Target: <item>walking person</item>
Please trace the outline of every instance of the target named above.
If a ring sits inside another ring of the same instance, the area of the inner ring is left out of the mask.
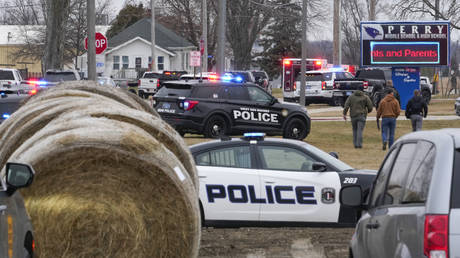
[[[428,108],[426,103],[421,95],[419,90],[414,90],[414,95],[408,102],[406,106],[405,115],[407,118],[411,120],[412,127],[413,131],[419,131],[423,128],[422,127],[423,118],[427,116]]]
[[[391,88],[387,88],[385,91],[386,96],[382,99],[378,106],[376,120],[377,118],[377,125],[378,125],[380,117],[382,117],[382,123],[381,127],[383,147],[381,149],[386,150],[388,143],[388,148],[390,148],[394,141],[394,137],[396,125],[396,119],[400,114],[400,106],[398,100],[394,96],[394,92]]]
[[[373,108],[372,100],[360,90],[357,90],[347,99],[344,106],[343,115],[344,120],[346,120],[346,116],[349,109],[350,109],[350,114],[353,132],[353,143],[355,148],[362,148],[363,135],[363,131],[366,122],[367,114],[371,112]]]

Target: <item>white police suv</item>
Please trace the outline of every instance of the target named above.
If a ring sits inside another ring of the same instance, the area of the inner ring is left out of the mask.
[[[200,186],[200,206],[204,226],[224,227],[233,226],[297,226],[334,225],[351,226],[355,224],[360,215],[356,209],[343,207],[338,201],[338,193],[343,185],[359,185],[364,189],[368,189],[376,175],[375,171],[358,171],[329,154],[303,141],[274,138],[264,138],[264,134],[256,133],[245,134],[243,139],[230,138],[197,144],[190,147],[195,160],[199,174]]]

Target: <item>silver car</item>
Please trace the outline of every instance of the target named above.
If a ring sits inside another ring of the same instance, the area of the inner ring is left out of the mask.
[[[32,224],[25,208],[22,196],[16,190],[20,188],[29,186],[33,180],[34,172],[31,166],[18,163],[6,163],[6,169],[2,171],[0,179],[0,257],[33,257],[34,249],[35,245],[34,242]]]
[[[443,129],[435,131],[420,131],[403,136],[393,145],[381,166],[368,198],[364,203],[362,199],[363,195],[359,185],[342,187],[340,194],[340,203],[352,207],[361,207],[363,211],[350,244],[350,257],[357,257],[455,257],[460,257],[460,129]]]

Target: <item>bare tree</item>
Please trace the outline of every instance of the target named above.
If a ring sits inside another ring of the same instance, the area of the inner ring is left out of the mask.
[[[342,19],[341,28],[343,35],[343,49],[344,61],[350,64],[360,64],[360,22],[366,19],[366,6],[362,1],[358,0],[349,0],[342,2]]]
[[[397,0],[395,4],[388,5],[394,12],[394,18],[399,20],[404,19],[418,18],[431,17],[435,18],[437,16],[442,20],[449,20],[451,23],[451,28],[459,30],[460,28],[460,2],[456,0],[439,0],[439,11],[437,14],[434,1],[426,0]]]

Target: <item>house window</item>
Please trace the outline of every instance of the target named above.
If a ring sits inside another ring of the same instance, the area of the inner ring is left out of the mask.
[[[127,56],[122,56],[123,68],[124,69],[128,69],[129,67],[129,57]]]
[[[113,70],[119,70],[120,68],[120,56],[113,56]]]
[[[140,57],[136,57],[135,60],[135,68],[138,69],[142,67],[142,58]]]
[[[164,56],[158,56],[158,63],[157,61],[158,67],[157,65],[158,69],[159,70],[164,70]]]

